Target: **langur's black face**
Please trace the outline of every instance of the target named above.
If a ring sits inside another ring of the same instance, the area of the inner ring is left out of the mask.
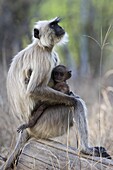
[[[56,36],[58,37],[64,35],[65,33],[64,29],[60,26],[57,24],[59,23],[61,19],[59,17],[57,18],[52,22],[49,24],[49,27],[54,30]]]
[[[37,39],[39,44],[39,45],[50,48],[52,49],[57,43],[62,44],[66,42],[67,42],[68,38],[67,34],[63,28],[59,25],[59,23],[61,19],[58,17],[54,19],[49,21],[45,20],[46,21],[41,21],[37,22],[34,28],[33,37],[34,35],[33,39],[34,37],[37,43]]]

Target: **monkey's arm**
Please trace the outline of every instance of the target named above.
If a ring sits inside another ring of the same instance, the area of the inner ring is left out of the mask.
[[[76,101],[77,101],[75,97],[64,94],[49,87],[48,86],[44,87],[39,87],[37,86],[34,90],[29,92],[28,95],[29,95],[36,100],[41,100],[41,102],[45,102],[50,105],[59,104],[63,104],[71,106],[75,106],[76,105]]]
[[[26,94],[27,95],[32,98],[36,101],[46,102],[46,104],[50,105],[59,104],[63,104],[71,106],[75,106],[77,101],[75,98],[75,97],[67,95],[63,93],[57,91],[45,85],[47,83],[45,83],[48,79],[48,75],[47,77],[45,72],[44,75],[39,74],[37,78],[37,76],[35,71],[33,71],[31,75],[30,80],[27,87]],[[42,78],[43,76],[43,80]]]

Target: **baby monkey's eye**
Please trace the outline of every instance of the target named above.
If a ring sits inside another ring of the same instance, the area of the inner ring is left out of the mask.
[[[54,75],[58,75],[59,73],[58,72],[54,72]]]

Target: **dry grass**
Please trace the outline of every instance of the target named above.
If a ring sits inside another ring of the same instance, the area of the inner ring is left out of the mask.
[[[91,144],[93,144],[102,145],[106,147],[111,155],[112,157],[113,153],[113,146],[112,148],[113,140],[113,132],[112,134],[113,128],[113,93],[113,87],[110,85],[113,85],[113,74],[108,74],[112,71],[108,72],[107,72],[105,76],[103,78],[103,82],[101,86],[101,95],[100,100],[97,100],[92,106],[92,111],[90,116],[89,114],[89,120],[90,134],[90,138]]]
[[[13,120],[8,110],[8,103],[7,99],[6,86],[6,70],[5,72],[2,66],[3,65],[0,65],[0,154],[1,152],[4,156],[6,155],[11,151],[9,147],[12,145],[13,139],[14,138],[13,133]]]

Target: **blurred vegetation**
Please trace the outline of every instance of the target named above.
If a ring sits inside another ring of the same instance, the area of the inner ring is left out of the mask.
[[[17,1],[11,0],[10,1],[6,0],[0,0],[0,32],[1,30],[0,39],[0,60],[4,65],[5,67],[9,64],[12,57],[19,51],[28,45],[31,41],[31,31],[33,26],[36,21],[46,19],[50,19],[54,17],[59,16],[63,18],[63,20],[61,24],[69,34],[69,41],[68,45],[64,46],[64,48],[59,50],[61,61],[70,66],[75,74],[75,75],[79,75],[86,76],[84,75],[98,76],[100,65],[101,49],[98,45],[93,39],[99,42],[101,45],[105,35],[110,25],[112,28],[113,12],[112,8],[113,4],[113,1],[109,0],[105,1],[105,0],[96,1],[98,0],[64,0],[60,1],[60,0],[55,1],[51,0],[43,1],[45,0],[32,0],[34,1],[26,0],[21,0]],[[110,44],[103,49],[102,56],[103,60],[102,65],[102,69],[106,71],[109,68],[113,66],[111,62],[112,58],[112,47],[113,43],[112,40],[113,32],[111,27],[111,31],[107,38],[107,42]],[[86,37],[91,36],[92,38]]]
[[[34,23],[40,20],[47,20],[59,16],[63,19],[61,24],[65,29],[69,35],[69,43],[61,48],[58,48],[58,52],[60,56],[61,62],[65,64],[71,68],[73,75],[73,80],[71,85],[73,90],[78,92],[85,100],[87,102],[88,110],[93,114],[89,114],[90,136],[92,145],[98,144],[97,138],[99,138],[99,141],[111,151],[113,152],[113,148],[111,144],[113,142],[112,127],[113,129],[112,120],[112,116],[113,110],[112,105],[113,97],[113,73],[111,70],[110,79],[109,76],[103,81],[101,81],[101,85],[97,78],[102,78],[107,71],[113,68],[113,1],[109,0],[54,0],[56,1],[50,0],[16,0],[0,0],[0,118],[1,122],[0,123],[1,137],[0,144],[3,148],[0,147],[0,151],[4,152],[4,145],[10,146],[15,133],[13,133],[13,127],[14,121],[12,117],[8,111],[6,91],[6,86],[5,88],[6,81],[7,71],[12,58],[21,50],[27,46],[32,40],[32,35],[31,33]],[[103,88],[101,96],[99,91],[100,85]],[[112,89],[109,93],[108,93],[108,89]],[[100,123],[102,128],[100,132]],[[107,134],[109,134],[109,140]],[[106,96],[108,95],[108,99]],[[73,139],[73,133],[72,136]]]

